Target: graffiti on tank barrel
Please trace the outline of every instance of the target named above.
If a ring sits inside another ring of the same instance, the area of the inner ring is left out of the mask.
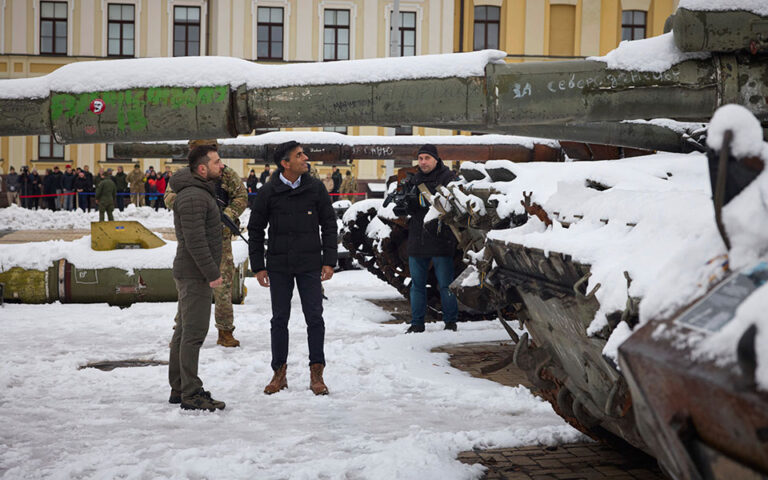
[[[96,118],[90,104],[99,99],[103,105],[102,111],[106,117],[110,112],[115,121],[117,128],[120,132],[145,130],[149,123],[146,114],[146,107],[167,107],[173,110],[194,109],[200,106],[219,104],[227,104],[229,100],[229,86],[216,86],[214,87],[188,88],[174,87],[157,87],[104,92],[91,92],[75,94],[67,93],[53,93],[51,100],[51,119],[53,123],[86,115]]]

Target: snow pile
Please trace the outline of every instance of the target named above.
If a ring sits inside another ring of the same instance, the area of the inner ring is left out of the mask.
[[[219,143],[225,145],[265,145],[278,144],[293,140],[306,144],[316,143],[345,145],[349,146],[364,145],[422,145],[426,143],[457,145],[519,145],[526,148],[532,148],[536,145],[544,145],[554,148],[559,148],[559,142],[554,140],[541,138],[493,134],[468,136],[464,135],[422,136],[414,135],[392,136],[353,136],[332,132],[280,131],[278,132],[270,132],[258,135],[242,136],[232,138],[218,139]],[[149,144],[156,143],[187,144],[187,141],[172,141],[168,142],[145,142]]]
[[[469,449],[531,445],[553,445],[585,439],[552,411],[551,407],[522,387],[510,388],[451,368],[447,354],[430,352],[433,347],[458,342],[498,342],[509,338],[497,322],[472,322],[461,326],[458,333],[442,331],[442,325],[427,325],[428,334],[403,336],[404,325],[381,324],[392,316],[364,299],[402,299],[394,289],[365,271],[340,272],[324,285],[328,300],[324,302],[326,371],[325,376],[331,395],[316,398],[308,389],[306,328],[298,295],[293,295],[288,364],[288,390],[266,397],[261,390],[271,377],[269,319],[271,315],[269,290],[247,278],[248,295],[244,305],[233,305],[240,349],[225,349],[215,345],[217,331],[212,327],[200,353],[200,376],[215,398],[227,401],[226,409],[215,414],[186,412],[168,403],[167,366],[116,369],[110,372],[78,367],[93,361],[134,359],[167,360],[176,303],[136,304],[126,310],[104,305],[6,305],[0,309],[0,345],[5,365],[0,371],[0,404],[3,412],[0,463],[5,478],[151,478],[303,479],[316,478],[404,479],[467,479],[480,477],[483,467],[458,462],[457,453]]]
[[[359,212],[364,212],[370,209],[379,210],[383,203],[383,199],[366,199],[355,203],[345,212],[342,218],[343,223],[346,224],[356,219]]]
[[[602,286],[595,295],[601,306],[587,332],[594,335],[608,324],[605,315],[624,310],[628,295],[642,298],[655,283],[661,267],[698,239],[708,226],[714,227],[706,157],[701,154],[660,154],[620,160],[592,162],[515,164],[507,161],[486,162],[489,168],[506,168],[516,175],[515,180],[508,182],[489,182],[482,180],[467,183],[467,187],[490,188],[498,192],[489,198],[498,201],[497,212],[501,218],[525,212],[521,202],[524,192],[531,194],[531,202],[541,205],[555,223],[549,228],[533,216],[523,227],[491,231],[488,238],[571,255],[575,261],[591,265],[592,276],[587,285],[588,292],[599,282]],[[624,271],[633,279],[628,292]]]
[[[131,272],[135,269],[172,269],[177,247],[177,242],[167,240],[165,245],[151,249],[138,249],[101,251],[91,250],[91,236],[87,235],[74,241],[64,241],[58,240],[17,244],[5,244],[0,251],[0,272],[9,270],[14,267],[20,267],[25,269],[44,270],[52,266],[53,262],[63,259],[81,269],[106,268],[110,267],[119,268]],[[232,242],[234,264],[240,264],[248,259],[248,245],[238,238]]]
[[[730,146],[733,156],[740,158],[758,156],[764,156],[768,159],[768,147],[763,141],[763,134],[760,122],[745,107],[735,104],[731,104],[719,107],[712,118],[707,134],[707,145],[712,149],[718,151],[722,148],[725,132],[729,130],[734,134]]]
[[[261,88],[391,81],[410,79],[484,76],[488,63],[503,63],[507,53],[497,50],[484,50],[479,52],[433,55],[280,65],[263,65],[236,58],[218,56],[126,59],[99,61],[77,62],[62,66],[50,74],[41,77],[0,81],[0,98],[36,98],[48,96],[50,92],[80,93],[154,87],[198,87],[228,85],[235,87],[245,84],[249,88]]]
[[[692,59],[704,59],[710,56],[709,52],[683,52],[676,47],[672,32],[641,40],[629,41],[622,41],[617,48],[600,57],[589,57],[588,60],[600,61],[606,63],[608,69],[629,70],[660,73],[669,69],[674,65]]]
[[[72,211],[54,211],[46,209],[31,210],[12,205],[9,207],[0,209],[0,223],[3,229],[16,230],[49,230],[90,229],[91,223],[98,221],[98,211],[85,212],[79,209]],[[113,214],[116,221],[138,221],[147,229],[174,228],[173,211],[162,209],[156,211],[150,207],[140,207],[130,204],[121,212],[115,208]],[[250,209],[246,209],[240,217],[240,225],[247,225],[250,215]]]
[[[759,15],[768,16],[768,3],[764,0],[720,0],[716,1],[708,0],[680,0],[677,8],[684,8],[689,10],[702,11],[734,11],[739,10],[748,11]]]
[[[657,119],[643,120],[645,119],[625,120],[620,123],[626,123],[649,124],[669,129],[681,135],[691,133],[705,128],[708,124],[696,122],[684,122],[663,118],[655,118]]]

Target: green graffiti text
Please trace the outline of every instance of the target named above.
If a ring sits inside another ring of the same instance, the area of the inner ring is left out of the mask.
[[[188,109],[194,109],[200,106],[225,103],[229,101],[229,86],[217,86],[215,87],[185,88],[175,87],[155,87],[143,89],[135,89],[74,94],[66,93],[54,93],[51,98],[51,117],[53,124],[62,119],[68,120],[84,115],[95,115],[89,109],[92,101],[101,98],[106,106],[104,112],[105,118],[116,119],[117,127],[120,131],[140,131],[146,129],[148,125],[147,112],[155,108]]]

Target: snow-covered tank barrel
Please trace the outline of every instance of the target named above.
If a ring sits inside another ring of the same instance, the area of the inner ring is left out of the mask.
[[[334,163],[346,163],[352,160],[377,160],[388,159],[412,161],[416,158],[419,147],[427,142],[433,144],[440,150],[442,159],[452,161],[484,161],[498,159],[508,159],[514,161],[563,161],[564,153],[557,142],[501,135],[469,136],[400,136],[394,137],[350,136],[328,132],[280,132],[233,139],[218,139],[218,152],[221,158],[248,158],[260,162],[270,163],[276,146],[289,139],[300,141],[313,162]],[[120,158],[164,158],[185,159],[189,151],[188,142],[147,142],[143,143],[119,143],[114,145],[115,155]]]

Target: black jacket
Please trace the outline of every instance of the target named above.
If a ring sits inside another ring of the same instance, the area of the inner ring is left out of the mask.
[[[80,177],[79,175],[74,178],[73,184],[73,190],[81,190],[84,192],[88,192],[90,187],[90,183],[86,177]]]
[[[426,206],[422,206],[417,202],[409,202],[409,212],[411,216],[408,225],[408,255],[415,257],[453,256],[455,252],[457,243],[455,238],[448,225],[444,225],[439,221],[433,221],[424,226],[424,218],[429,209],[428,203],[425,202]],[[423,174],[420,170],[410,179],[406,188],[415,188],[418,196],[418,185],[424,183],[431,193],[435,193],[438,185],[446,185],[455,179],[453,172],[440,160],[434,170],[427,174]]]
[[[338,170],[333,172],[332,176],[333,186],[333,192],[331,193],[339,193],[339,191],[343,178],[342,180],[342,175]]]
[[[173,205],[175,233],[178,241],[176,254],[173,265],[173,277],[181,279],[186,278],[205,279],[208,283],[220,277],[220,265],[222,257],[222,227],[220,213],[215,200],[215,184],[195,174],[188,168],[182,168],[170,178],[171,188],[176,194]]]
[[[265,269],[264,254],[264,230],[269,224],[266,266],[266,270],[279,272],[296,273],[319,270],[325,265],[335,266],[337,259],[337,228],[336,217],[330,197],[323,183],[306,173],[301,176],[301,185],[294,190],[279,179],[279,171],[276,171],[256,196],[248,227],[249,237],[249,253],[252,271],[255,273]]]
[[[269,172],[265,170],[266,171],[262,171],[259,178],[259,182],[263,184],[261,185],[264,186],[269,178]]]
[[[76,177],[77,176],[73,173],[67,173],[65,172],[62,176],[62,185],[63,189],[68,190],[73,190],[74,181]]]
[[[55,194],[56,186],[56,179],[53,173],[49,174],[47,173],[43,179],[43,194]]]

